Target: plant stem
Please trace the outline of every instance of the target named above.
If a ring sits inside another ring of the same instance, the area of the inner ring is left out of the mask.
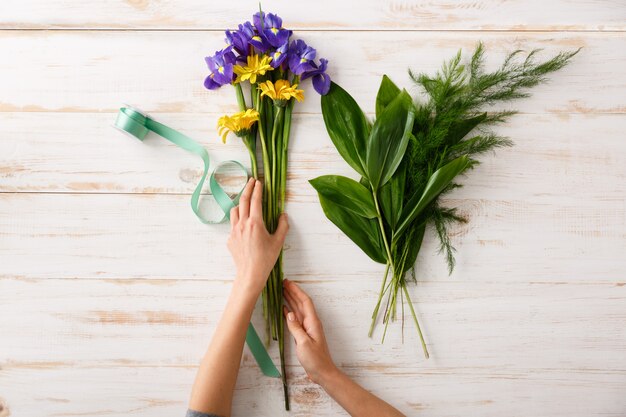
[[[236,96],[240,111],[245,111],[247,108],[243,92],[241,85],[241,83],[237,83],[233,86],[235,87]]]
[[[377,216],[388,259],[388,265],[390,262],[393,275],[392,277],[393,289],[390,293],[391,300],[391,304],[388,308],[394,309],[392,317],[395,317],[395,312],[396,296],[399,284],[405,295],[411,311],[413,319],[416,325],[420,338],[423,350],[426,358],[430,358],[428,352],[418,320],[414,310],[410,296],[406,287],[406,283],[402,279],[402,277],[397,276],[393,262],[390,248],[387,240],[377,196],[377,192],[372,192],[377,212]],[[389,311],[387,311],[385,323],[385,328],[382,339],[383,343],[389,321],[390,317]],[[384,277],[386,278],[387,271]]]
[[[423,336],[416,314],[413,307],[412,301],[411,299],[405,283],[402,283],[401,285],[408,302],[410,309],[420,337],[421,342],[425,357],[428,359],[429,355]]]
[[[382,216],[378,201],[377,190],[372,192],[377,212],[377,217],[381,231],[382,236],[387,255],[388,261],[393,267],[393,259],[391,253],[390,247],[388,243],[386,235]]]
[[[385,285],[387,280],[390,267],[389,261],[386,265],[384,276],[381,287],[378,299],[374,310],[372,316],[372,322],[369,330],[368,337],[372,337],[373,332],[378,314],[379,309],[385,290]]]
[[[252,174],[255,179],[258,179],[258,167],[256,155],[256,144],[251,141],[255,139],[253,138],[249,139],[251,140],[250,146],[246,146],[248,150],[250,157]]]
[[[282,142],[282,157],[281,176],[282,180],[281,189],[282,189],[281,196],[281,204],[280,202],[281,211],[284,211],[285,207],[286,182],[287,178],[288,149],[289,140],[291,123],[293,106],[295,101],[293,98],[288,104],[285,110],[284,118],[283,123]]]

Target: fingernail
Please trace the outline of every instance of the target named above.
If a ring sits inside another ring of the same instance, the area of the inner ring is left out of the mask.
[[[293,322],[295,318],[294,314],[293,312],[289,312],[287,316],[288,320]]]
[[[261,181],[260,180],[256,180],[255,185],[256,186],[257,185],[261,185]]]

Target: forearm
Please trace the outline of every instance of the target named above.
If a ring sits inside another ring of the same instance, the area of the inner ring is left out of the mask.
[[[320,384],[329,395],[353,417],[403,417],[404,415],[396,409],[384,401],[369,392],[363,388],[338,369],[337,368],[323,378]]]
[[[222,316],[199,368],[192,391],[189,409],[216,414],[222,416],[230,416],[232,399],[240,364],[247,329],[258,294],[246,288],[236,279]]]

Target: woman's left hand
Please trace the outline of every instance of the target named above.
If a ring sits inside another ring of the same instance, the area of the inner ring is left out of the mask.
[[[237,272],[235,283],[258,296],[262,290],[273,267],[277,260],[289,227],[286,212],[281,215],[275,234],[268,233],[263,220],[262,193],[262,182],[250,178],[241,196],[239,205],[230,211],[231,232],[227,245],[236,266]]]

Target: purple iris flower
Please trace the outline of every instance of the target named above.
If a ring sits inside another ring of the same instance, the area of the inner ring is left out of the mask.
[[[321,95],[325,95],[329,92],[331,80],[329,76],[326,72],[328,61],[324,58],[320,59],[320,63],[319,67],[314,63],[311,65],[315,66],[315,69],[304,73],[300,79],[305,80],[308,78],[312,78],[312,82],[315,90]]]
[[[274,68],[276,68],[280,66],[286,59],[288,55],[289,42],[285,42],[283,45],[276,49],[276,51],[270,53],[272,60],[269,64]]]
[[[282,19],[277,15],[270,13],[264,14],[263,15],[263,24],[261,27],[261,21],[260,14],[255,15],[255,25],[258,31],[263,34],[268,43],[273,47],[277,48],[287,42],[292,32],[283,28],[282,25]]]
[[[239,54],[238,59],[245,62],[245,60],[249,52],[249,47],[251,40],[255,34],[254,28],[250,22],[246,22],[243,24],[238,25],[238,30],[233,31],[227,30],[226,33],[226,42],[230,45],[232,45],[235,51]]]
[[[264,36],[262,36],[255,32],[254,36],[249,40],[250,44],[254,46],[258,51],[258,52],[263,53],[267,51],[270,47],[269,43],[267,41]]]
[[[302,40],[299,39],[291,43],[289,50],[289,68],[291,72],[297,75],[301,75],[305,72],[317,69],[313,62],[316,55],[316,50],[308,45]]]
[[[233,79],[233,68],[236,61],[235,55],[232,51],[233,46],[229,46],[221,51],[216,51],[215,55],[210,57],[205,58],[207,65],[211,72],[206,78],[203,85],[208,89],[213,90],[218,88],[226,84],[230,84]]]
[[[258,32],[262,32],[264,23],[262,25],[261,21],[262,17],[260,16],[263,16],[263,20],[265,18],[265,14],[264,12],[258,12],[253,15],[253,24],[255,28],[256,28]]]

